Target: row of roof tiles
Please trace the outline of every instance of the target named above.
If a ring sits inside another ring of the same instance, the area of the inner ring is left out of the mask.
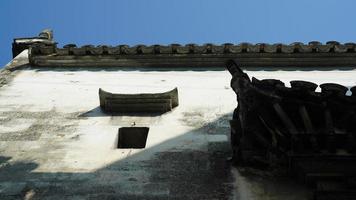
[[[86,45],[78,47],[74,44],[68,44],[59,49],[54,46],[48,45],[35,45],[32,49],[32,53],[37,54],[52,54],[54,53],[58,55],[80,55],[121,54],[187,54],[191,53],[200,54],[207,54],[211,53],[215,54],[238,53],[309,53],[318,52],[322,53],[331,52],[341,53],[350,52],[356,52],[356,43],[346,43],[342,44],[335,41],[330,41],[324,44],[316,41],[312,41],[307,44],[296,42],[288,45],[284,44],[269,44],[261,43],[257,44],[243,43],[236,45],[230,43],[226,43],[221,45],[207,44],[203,45],[189,44],[185,45],[173,44],[165,46],[163,45],[153,45],[149,46],[143,45],[130,46],[126,45],[110,46],[102,45],[98,46],[90,45]]]
[[[356,94],[356,86],[349,88],[345,86],[339,84],[333,83],[326,83],[319,85],[320,89],[321,87],[321,92],[316,92],[314,91],[318,88],[318,84],[312,82],[295,80],[290,82],[291,87],[290,88],[285,86],[285,83],[279,80],[275,79],[267,79],[259,80],[253,77],[252,78],[252,84],[258,87],[270,89],[275,89],[281,92],[295,92],[298,96],[298,93],[300,97],[300,91],[311,92],[316,94],[320,94],[325,96],[336,95],[340,97],[341,96],[345,96],[350,99],[350,97],[346,95],[349,90],[352,94],[352,99],[356,104],[355,100]],[[304,96],[307,93],[303,93]]]

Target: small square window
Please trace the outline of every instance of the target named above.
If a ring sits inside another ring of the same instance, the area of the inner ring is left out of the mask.
[[[118,137],[118,143],[117,148],[145,148],[149,129],[148,127],[121,127],[123,128],[119,128]]]

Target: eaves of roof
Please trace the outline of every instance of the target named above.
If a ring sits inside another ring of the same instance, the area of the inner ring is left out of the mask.
[[[40,37],[49,37],[48,41],[42,42],[35,42],[29,46],[29,58],[30,64],[34,66],[65,67],[76,67],[74,66],[87,67],[93,66],[97,67],[104,66],[127,67],[224,67],[228,60],[235,59],[238,64],[244,67],[347,67],[356,67],[356,43],[346,43],[342,44],[336,41],[330,41],[324,44],[316,41],[309,42],[308,44],[297,42],[290,44],[270,44],[262,43],[256,44],[244,43],[236,44],[227,43],[220,45],[215,45],[210,43],[203,45],[190,44],[182,45],[178,44],[164,45],[150,45],[152,46],[140,45],[131,46],[125,45],[112,46],[102,45],[97,46],[91,45],[86,45],[78,47],[74,44],[69,44],[59,48],[53,40],[53,33],[49,29],[40,33]]]
[[[62,48],[58,48],[54,45],[33,45],[30,50],[30,61],[32,65],[41,66],[116,66],[120,67],[143,66],[182,67],[223,67],[228,59],[236,59],[241,66],[248,67],[269,66],[282,67],[297,66],[295,67],[322,66],[337,67],[346,66],[356,66],[356,44],[352,43],[341,44],[335,41],[324,44],[317,42],[311,42],[307,44],[299,43],[295,43],[287,45],[283,44],[255,44],[243,43],[236,45],[228,43],[221,45],[208,44],[202,45],[189,44],[185,45],[174,44],[166,46],[162,45],[154,45],[150,46],[142,45],[131,46],[125,45],[114,46],[116,47],[101,45],[99,46],[87,45],[80,47],[72,44],[66,45]]]

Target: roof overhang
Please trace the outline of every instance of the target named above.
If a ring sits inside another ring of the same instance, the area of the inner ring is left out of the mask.
[[[210,43],[203,45],[190,44],[184,45],[175,44],[167,45],[153,45],[149,46],[143,45],[130,46],[126,45],[110,46],[102,45],[98,46],[86,45],[79,47],[73,44],[66,45],[61,48],[57,47],[57,43],[53,39],[53,34],[51,30],[45,30],[40,33],[38,37],[30,38],[19,38],[14,40],[15,54],[16,55],[29,47],[29,61],[32,66],[47,67],[155,67],[219,67],[224,68],[227,61],[233,59],[241,66],[246,67],[356,67],[356,43],[348,43],[342,44],[335,41],[331,41],[324,44],[315,41],[305,44],[298,42],[290,44],[268,44],[262,43],[258,44],[242,43],[235,45],[230,43],[226,43],[221,45],[215,45]]]
[[[64,55],[59,55],[55,54],[51,55],[31,55],[30,58],[31,65],[36,66],[52,66],[65,67],[70,66],[87,67],[94,66],[98,67],[103,66],[126,67],[200,67],[224,67],[226,62],[231,59],[236,59],[239,65],[246,67],[313,67],[356,67],[356,53],[343,53],[339,54],[331,53],[295,54],[275,54],[263,53],[241,54],[236,53],[237,54],[186,54],[148,55],[91,55],[86,56]]]

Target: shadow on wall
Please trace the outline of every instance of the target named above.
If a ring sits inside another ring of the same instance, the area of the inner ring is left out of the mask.
[[[222,127],[221,122],[230,118],[231,114],[222,117],[197,129],[188,132],[180,136],[146,149],[140,152],[108,165],[91,173],[48,173],[32,172],[38,166],[35,162],[7,164],[10,158],[6,157],[0,157],[1,162],[0,167],[0,199],[15,199],[19,198],[30,199],[73,199],[77,198],[82,199],[182,199],[232,199],[234,181],[231,171],[231,163],[226,159],[231,155],[229,141],[225,140],[207,140],[203,143],[196,142],[213,135],[224,136],[229,133],[229,127]]]
[[[232,117],[231,113],[219,118],[212,122],[204,124],[199,128],[189,131],[178,137],[168,140],[110,164],[98,170],[88,173],[52,172],[33,172],[39,165],[32,161],[9,164],[11,159],[7,157],[0,157],[0,199],[118,199],[122,200],[129,199],[147,199],[158,200],[162,199],[183,200],[197,199],[212,200],[239,199],[243,200],[258,196],[254,199],[274,199],[279,200],[304,199],[304,190],[296,189],[296,184],[289,181],[279,181],[274,178],[268,178],[261,176],[252,176],[233,174],[231,163],[226,159],[231,156],[229,140],[219,140],[221,136],[229,135],[230,127],[226,125]],[[95,117],[108,116],[101,111],[99,106],[81,115],[78,117]],[[34,68],[40,71],[78,71],[78,68]],[[110,71],[102,68],[85,68],[84,71]],[[159,71],[155,69],[141,69],[137,69],[144,71]],[[176,68],[163,71],[177,71]],[[223,68],[217,68],[217,71],[223,71]],[[133,68],[127,69],[119,69],[133,71]],[[119,68],[111,68],[116,72]],[[184,67],[181,71],[188,71]],[[198,143],[203,139],[205,143]],[[207,70],[202,68],[201,72]]]
[[[230,133],[230,128],[225,126],[232,114],[228,114],[221,117],[212,122],[205,124],[200,128],[195,129],[175,138],[171,139],[115,162],[111,163],[104,167],[90,173],[32,172],[38,166],[35,162],[7,164],[10,158],[6,157],[0,157],[0,199],[77,199],[114,199],[127,200],[138,199],[159,200],[163,199],[184,200],[196,199],[213,200],[230,200],[269,199],[284,200],[305,199],[308,194],[305,188],[297,183],[285,178],[280,179],[259,174],[250,173],[243,168],[236,170],[228,159],[231,155],[230,145],[225,136]],[[224,140],[218,139],[225,135]],[[203,144],[201,138],[205,138]]]

